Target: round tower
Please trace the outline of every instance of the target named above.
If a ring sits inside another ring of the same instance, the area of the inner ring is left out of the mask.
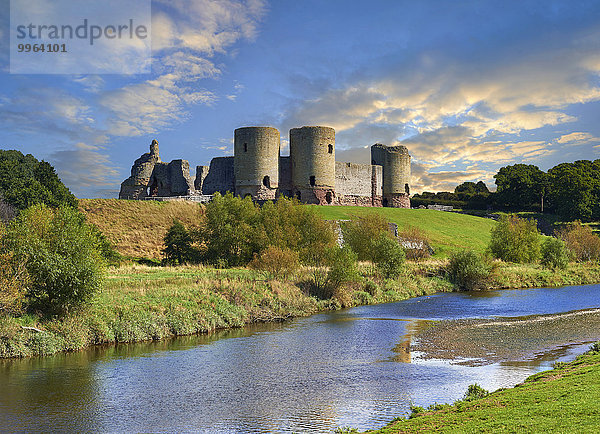
[[[317,126],[306,126],[291,129],[289,134],[292,180],[292,191],[295,197],[304,203],[323,204],[331,204],[335,197],[335,130],[329,127]]]
[[[279,178],[279,167],[280,133],[276,128],[268,127],[245,127],[234,130],[234,165],[235,191],[236,195],[243,197],[251,195],[253,199],[262,200],[274,199],[277,191]]]
[[[384,206],[403,208],[410,208],[410,197],[411,159],[408,150],[405,146],[385,146],[380,144],[376,144],[371,147],[372,164],[383,166],[383,202]]]

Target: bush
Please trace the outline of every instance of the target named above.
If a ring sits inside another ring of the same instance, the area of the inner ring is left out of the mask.
[[[471,384],[473,385],[469,385],[463,399],[465,401],[471,401],[483,398],[489,395],[489,392],[477,384]]]
[[[201,229],[193,233],[192,237],[203,245],[202,260],[214,264],[218,262],[228,266],[246,265],[258,254],[271,245],[298,252],[301,261],[306,264],[321,264],[323,258],[317,256],[336,244],[336,236],[332,225],[319,216],[311,207],[302,206],[299,202],[281,197],[276,203],[266,202],[261,208],[249,198],[242,199],[229,193],[223,196],[217,193],[206,207],[206,223]]]
[[[538,261],[540,254],[540,237],[537,228],[537,222],[533,219],[522,219],[514,215],[507,216],[503,215],[496,226],[492,229],[489,249],[494,257],[507,262],[524,263],[532,263]]]
[[[406,258],[410,260],[418,260],[427,258],[431,256],[432,250],[428,237],[422,229],[414,227],[411,227],[399,233],[398,237],[401,241],[406,253]]]
[[[357,255],[347,246],[341,248],[337,246],[326,251],[326,266],[312,266],[311,279],[308,294],[323,300],[332,298],[341,289],[344,284],[358,279],[359,275],[357,260]]]
[[[398,242],[390,237],[386,233],[381,233],[377,239],[375,239],[373,244],[374,252],[373,262],[377,265],[378,270],[387,278],[396,278],[400,273],[405,260],[405,255],[404,251]]]
[[[345,243],[357,254],[358,260],[365,261],[374,261],[377,251],[376,243],[382,234],[389,234],[389,225],[387,220],[382,216],[378,214],[370,214],[363,216],[353,216],[349,222],[342,222],[341,226]]]
[[[541,252],[542,256],[541,263],[545,268],[560,269],[564,269],[567,267],[569,260],[569,255],[564,242],[559,239],[551,237],[546,239],[542,245]]]
[[[16,262],[11,254],[4,254],[0,253],[0,312],[12,314],[21,314],[23,302],[25,301],[25,293],[29,278],[26,270],[22,262]]]
[[[183,224],[179,220],[174,220],[172,225],[165,235],[164,240],[165,248],[163,249],[164,259],[164,263],[172,265],[176,265],[196,262],[198,258],[198,251],[192,246],[193,242],[193,238]]]
[[[480,288],[484,283],[490,272],[490,268],[482,258],[481,256],[474,252],[469,250],[464,250],[453,253],[450,259],[448,269],[449,280],[461,288],[468,290],[472,290]]]
[[[53,209],[41,204],[30,207],[24,211],[9,225],[6,233],[2,240],[2,252],[7,253],[12,252],[16,261],[23,264],[30,278],[30,284],[26,294],[30,306],[50,314],[63,313],[71,307],[78,305],[89,299],[94,291],[101,287],[103,261],[99,249],[99,242],[96,232],[85,223],[85,219],[77,210],[65,207]]]
[[[269,245],[260,255],[255,255],[254,259],[249,263],[250,268],[263,272],[267,278],[284,279],[288,278],[296,273],[300,265],[298,253],[291,250]]]
[[[580,221],[577,221],[569,224],[558,232],[558,236],[565,244],[567,249],[575,260],[579,262],[596,261],[600,260],[600,237],[596,236],[590,227],[582,225]]]

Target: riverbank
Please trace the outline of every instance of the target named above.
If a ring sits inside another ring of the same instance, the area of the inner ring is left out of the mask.
[[[76,351],[92,345],[146,341],[200,333],[208,333],[218,329],[233,328],[259,322],[282,321],[291,318],[311,315],[320,312],[359,305],[394,302],[414,297],[457,289],[442,276],[446,262],[432,260],[421,262],[407,262],[401,275],[395,279],[379,279],[369,264],[361,264],[361,280],[353,283],[330,300],[319,300],[309,296],[303,289],[311,270],[305,269],[290,281],[266,280],[262,274],[245,268],[231,269],[217,269],[198,266],[166,267],[151,267],[132,265],[109,269],[103,290],[96,294],[88,305],[62,318],[42,318],[30,314],[19,317],[0,316],[0,358],[23,357],[52,354],[63,351]],[[546,270],[539,266],[497,263],[487,287],[491,288],[511,288],[580,285],[600,282],[600,266],[592,264],[571,264],[567,270]]]
[[[600,402],[597,398],[600,394],[600,343],[593,346],[591,351],[576,358],[573,362],[558,364],[554,369],[534,375],[515,387],[494,392],[486,397],[469,401],[460,401],[453,405],[440,405],[438,410],[427,409],[408,419],[400,418],[381,430],[369,432],[385,434],[423,432],[596,432],[600,427]]]

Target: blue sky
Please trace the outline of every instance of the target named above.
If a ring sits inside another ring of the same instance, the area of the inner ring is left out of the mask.
[[[324,125],[336,128],[336,160],[368,163],[370,144],[406,145],[413,157],[413,192],[451,190],[460,182],[483,180],[492,187],[494,174],[504,165],[519,163],[535,164],[545,170],[561,162],[600,157],[600,1],[459,1],[217,0],[152,1],[152,73],[135,75],[22,75],[9,73],[9,1],[0,0],[0,148],[20,150],[51,162],[65,182],[78,197],[117,197],[121,181],[128,177],[132,162],[147,150],[152,138],[159,140],[162,160],[185,158],[194,166],[208,163],[213,156],[232,155],[233,130],[240,126],[267,125],[279,128],[285,155],[289,128],[305,125]]]

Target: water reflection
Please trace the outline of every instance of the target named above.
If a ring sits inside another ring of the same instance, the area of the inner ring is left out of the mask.
[[[468,317],[514,316],[535,313],[550,313],[598,306],[599,286],[579,291],[567,288],[555,290],[497,291],[491,297],[467,294],[442,294],[386,305],[368,306],[284,322],[153,343],[99,347],[83,352],[36,359],[0,361],[0,428],[6,431],[69,431],[136,432],[159,431],[196,432],[328,432],[339,425],[366,429],[382,426],[394,417],[407,411],[411,404],[428,405],[434,402],[452,402],[461,397],[469,384],[477,383],[490,390],[515,384],[534,372],[547,368],[554,360],[572,357],[584,347],[565,347],[527,361],[470,367],[434,360],[423,361],[410,352],[410,341],[434,320]]]

